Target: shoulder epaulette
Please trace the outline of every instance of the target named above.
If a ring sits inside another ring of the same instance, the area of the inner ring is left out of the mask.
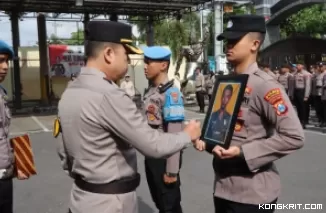
[[[163,85],[160,85],[158,89],[159,89],[159,93],[164,93],[165,92],[174,85],[174,80],[172,80]]]

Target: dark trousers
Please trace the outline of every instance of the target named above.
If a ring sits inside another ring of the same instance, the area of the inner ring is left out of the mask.
[[[294,103],[296,107],[299,119],[301,123],[302,124],[304,125],[306,120],[306,116],[307,108],[306,110],[307,104],[304,100],[304,96],[305,90],[303,89],[296,89],[294,92]]]
[[[313,104],[313,99],[311,95],[305,103],[304,102],[305,106],[305,124],[308,124],[309,123],[310,111],[311,107]]]
[[[326,100],[322,100],[322,104],[321,109],[322,107],[321,113],[323,116],[324,121],[323,119],[324,124],[326,124]]]
[[[205,104],[205,93],[201,91],[197,91],[196,94],[197,104],[198,102],[199,107],[201,112],[204,112]]]
[[[317,117],[320,123],[323,123],[324,121],[324,113],[323,106],[321,98],[321,96],[314,96],[314,109],[315,107]]]
[[[268,208],[268,209],[264,209],[264,207],[261,207],[258,205],[244,204],[230,201],[215,197],[214,198],[215,213],[272,213],[275,211],[275,207],[273,206],[271,210],[270,208],[269,210],[269,206],[265,208]],[[269,204],[276,204],[277,200],[274,201]]]
[[[181,200],[180,184],[180,180],[179,175],[177,183],[166,185],[163,180],[163,176],[166,170],[166,159],[145,159],[145,168],[146,176],[151,196],[156,206],[160,213],[182,213]]]
[[[4,180],[0,180],[0,213],[13,213],[13,183],[12,179],[2,179]]]

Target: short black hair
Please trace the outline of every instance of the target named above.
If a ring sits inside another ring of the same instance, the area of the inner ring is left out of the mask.
[[[100,51],[109,46],[114,47],[115,44],[110,42],[106,42],[92,41],[85,41],[85,56],[88,58],[96,58],[98,55],[99,51]]]
[[[223,93],[224,96],[225,91],[230,90],[232,95],[233,93],[233,86],[230,84],[229,84],[224,88]]]

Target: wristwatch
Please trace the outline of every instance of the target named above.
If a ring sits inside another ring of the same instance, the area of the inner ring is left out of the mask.
[[[239,157],[244,159],[245,157],[243,151],[242,146],[239,147],[240,151]]]
[[[176,173],[167,173],[165,174],[169,177],[177,177],[178,174]]]

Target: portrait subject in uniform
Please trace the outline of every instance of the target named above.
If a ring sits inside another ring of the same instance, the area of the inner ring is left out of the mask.
[[[238,98],[238,94],[240,86],[240,83],[220,83],[219,87],[218,87],[212,111],[206,131],[205,138],[209,138],[217,143],[224,144],[225,138],[229,130],[230,123],[232,118],[232,113],[233,115],[236,99]]]
[[[210,140],[204,137],[194,145],[199,152],[205,150],[213,155],[214,185],[214,198],[215,213],[275,213],[276,205],[269,205],[272,207],[262,209],[260,204],[273,204],[277,203],[281,190],[281,181],[274,162],[279,159],[294,152],[303,146],[304,134],[302,126],[285,90],[274,77],[260,69],[257,64],[257,57],[266,33],[265,18],[260,15],[230,15],[225,31],[216,37],[218,41],[226,40],[226,56],[228,61],[234,69],[234,76],[247,75],[244,93],[239,93],[241,102],[240,109],[234,113],[230,127],[235,124],[230,141],[228,147],[220,144],[212,144]],[[309,91],[301,87],[300,100],[304,102],[305,94],[309,95]],[[303,82],[304,73],[300,76]],[[237,103],[235,109],[239,109]]]

